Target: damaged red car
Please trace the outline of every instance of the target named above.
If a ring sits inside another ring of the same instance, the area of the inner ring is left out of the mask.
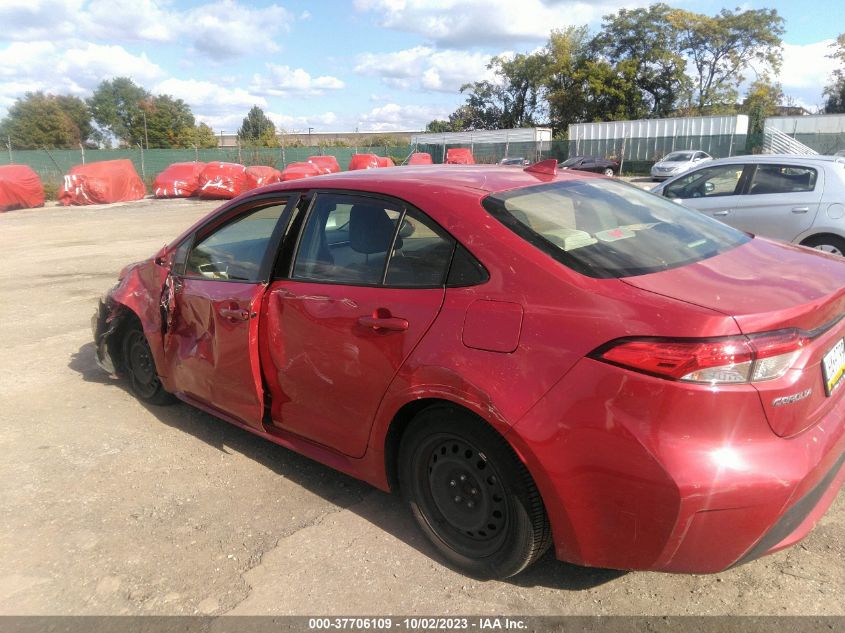
[[[750,236],[621,182],[581,172],[558,172],[553,161],[515,170],[484,166],[423,166],[333,174],[273,185],[230,200],[149,259],[125,268],[93,318],[98,361],[108,372],[126,377],[138,398],[161,405],[176,398],[384,490],[400,491],[421,529],[448,563],[477,578],[508,577],[526,568],[551,545],[558,559],[585,566],[698,573],[719,571],[788,546],[805,536],[834,499],[845,477],[845,259]]]

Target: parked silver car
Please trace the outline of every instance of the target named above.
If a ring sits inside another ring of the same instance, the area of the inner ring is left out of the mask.
[[[845,254],[845,157],[809,155],[755,155],[713,160],[698,168],[653,187],[652,192],[668,197],[741,230],[767,237],[798,244],[841,255]]]
[[[650,172],[653,180],[664,180],[685,172],[705,161],[709,161],[713,158],[704,151],[689,150],[687,151],[676,151],[672,152],[653,165]]]

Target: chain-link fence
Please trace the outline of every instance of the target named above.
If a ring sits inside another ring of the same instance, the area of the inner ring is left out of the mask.
[[[371,153],[392,158],[396,164],[401,164],[414,151],[430,153],[435,163],[443,163],[448,149],[461,146],[472,150],[476,164],[494,164],[505,158],[522,158],[531,162],[552,158],[562,161],[571,156],[584,155],[612,158],[621,162],[623,175],[646,175],[656,161],[672,151],[686,149],[704,150],[716,158],[741,154],[760,153],[762,145],[762,135],[723,135],[719,136],[678,136],[670,137],[498,143],[410,145],[369,147],[306,147],[185,149],[171,150],[158,149],[82,150],[7,150],[0,153],[0,164],[27,164],[35,170],[47,186],[57,186],[71,167],[80,163],[127,158],[133,162],[138,172],[149,186],[157,174],[173,163],[193,161],[218,161],[235,162],[247,165],[268,165],[281,170],[292,162],[301,162],[314,155],[333,155],[344,169],[354,153]],[[795,138],[824,155],[845,149],[845,134],[796,134]]]
[[[25,164],[33,168],[47,185],[57,186],[72,166],[84,163],[120,159],[130,159],[139,173],[149,186],[155,177],[172,163],[195,161],[207,162],[216,161],[233,162],[249,165],[268,165],[281,170],[291,163],[306,161],[308,157],[318,155],[334,155],[342,167],[346,167],[354,153],[372,153],[381,156],[389,156],[398,164],[405,160],[412,150],[409,145],[393,147],[389,146],[350,148],[339,147],[241,148],[189,149],[157,149],[143,150],[139,148],[112,150],[6,150],[0,154],[0,165],[13,164]]]

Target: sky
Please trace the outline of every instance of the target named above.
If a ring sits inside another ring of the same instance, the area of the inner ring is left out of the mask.
[[[278,126],[290,132],[374,131],[422,130],[431,119],[445,118],[465,100],[458,90],[463,83],[489,78],[488,61],[494,55],[534,51],[544,44],[553,28],[586,25],[597,31],[603,15],[625,8],[643,7],[653,2],[634,0],[137,0],[0,0],[0,119],[14,101],[30,90],[87,97],[102,80],[125,75],[154,94],[169,94],[188,103],[197,118],[219,132],[236,132],[250,107],[258,104]],[[739,3],[742,9],[774,8],[785,18],[784,61],[779,79],[787,95],[814,112],[823,102],[822,91],[836,65],[828,56],[831,43],[845,28],[842,0],[817,0],[808,4],[791,0],[747,1]],[[738,1],[667,0],[671,6],[713,15],[723,7],[734,9]]]

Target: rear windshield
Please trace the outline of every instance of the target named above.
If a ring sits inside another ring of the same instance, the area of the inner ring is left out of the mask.
[[[562,167],[570,166],[577,163],[583,159],[585,157],[578,156],[577,157],[573,157],[566,160],[559,164]]]
[[[662,160],[665,162],[683,162],[692,160],[693,156],[693,152],[675,152],[668,155]]]
[[[493,194],[483,200],[483,205],[495,218],[530,243],[579,273],[595,278],[614,278],[640,275],[667,270],[709,258],[747,242],[748,236],[728,226],[655,195],[626,184],[604,179],[557,182]]]

